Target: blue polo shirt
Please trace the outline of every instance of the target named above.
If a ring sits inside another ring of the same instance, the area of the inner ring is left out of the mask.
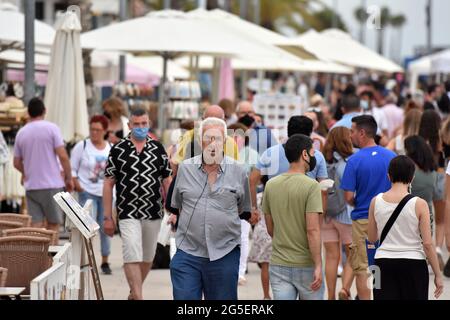
[[[362,149],[349,158],[344,173],[340,186],[342,190],[356,193],[355,202],[355,207],[351,214],[352,220],[368,219],[368,213],[370,204],[372,199],[379,194],[387,191],[391,188],[391,184],[388,178],[388,170],[390,161],[397,155],[389,150],[379,146]]]
[[[267,175],[270,179],[284,173],[288,171],[290,166],[287,158],[286,157],[284,148],[281,143],[266,150],[262,155],[258,161],[256,167],[261,173],[261,175]],[[315,180],[320,179],[327,179],[328,177],[326,163],[325,159],[323,155],[320,151],[315,150],[315,155],[317,162],[315,169],[312,171],[307,173],[307,176]]]
[[[343,115],[342,119],[335,123],[332,127],[330,131],[337,127],[345,127],[349,129],[351,129],[352,125],[352,120],[353,118],[361,115],[361,113],[355,112],[353,113],[351,113]]]

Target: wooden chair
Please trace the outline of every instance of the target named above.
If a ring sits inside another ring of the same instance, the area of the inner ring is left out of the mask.
[[[19,222],[5,221],[0,220],[0,233],[2,234],[4,230],[19,228],[23,227],[23,224]]]
[[[58,245],[57,231],[49,230],[42,228],[23,227],[21,228],[12,229],[4,230],[3,232],[3,236],[27,236],[44,237],[49,239],[50,241],[50,245]]]
[[[12,236],[10,237],[4,237],[0,238],[0,265],[3,267],[8,269],[8,277],[6,282],[6,286],[11,287],[24,287],[26,288],[23,294],[27,295],[30,291],[30,281],[48,269],[52,265],[48,255],[48,248],[51,241],[47,238],[42,237],[20,236]]]
[[[0,287],[5,287],[6,285],[7,276],[8,272],[8,269],[0,267]]]
[[[31,225],[31,220],[32,220],[31,216],[27,215],[10,213],[0,213],[0,221],[5,221],[18,222],[22,223],[22,226],[25,227],[30,227]]]

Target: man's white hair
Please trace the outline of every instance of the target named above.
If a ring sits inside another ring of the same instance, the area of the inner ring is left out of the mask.
[[[250,105],[252,108],[253,110],[253,106],[251,102],[246,100],[243,100],[239,102],[236,107],[236,113],[239,113],[243,104],[250,104]]]
[[[205,127],[212,126],[222,126],[223,128],[224,136],[225,140],[227,136],[227,125],[225,121],[221,119],[212,117],[211,118],[207,118],[200,123],[199,134],[199,142],[202,143],[203,135],[203,131]]]

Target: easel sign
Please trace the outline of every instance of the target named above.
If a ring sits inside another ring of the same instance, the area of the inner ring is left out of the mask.
[[[81,256],[73,257],[72,262],[80,267],[84,267],[83,262],[84,258],[83,249],[82,250],[83,244],[87,254],[90,269],[91,271],[97,298],[99,300],[103,300],[103,295],[99,276],[92,244],[92,239],[97,233],[100,228],[96,221],[92,218],[87,209],[88,203],[85,209],[67,192],[62,192],[55,195],[54,198],[59,205],[69,218],[69,219],[75,227],[71,229],[71,240],[74,248],[73,252],[82,252]]]
[[[70,219],[86,239],[91,239],[97,232],[101,228],[98,224],[91,216],[68,192],[62,192],[55,195],[54,198],[55,200]]]

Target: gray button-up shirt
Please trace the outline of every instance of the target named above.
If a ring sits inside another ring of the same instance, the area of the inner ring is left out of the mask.
[[[251,203],[249,183],[245,168],[229,157],[225,157],[220,167],[216,183],[211,187],[207,181],[207,175],[202,166],[202,155],[183,161],[179,168],[172,198],[172,207],[180,209],[179,223],[176,238],[177,248],[196,257],[208,258],[212,261],[219,260],[241,243],[241,224],[239,215],[244,212],[251,212]]]

